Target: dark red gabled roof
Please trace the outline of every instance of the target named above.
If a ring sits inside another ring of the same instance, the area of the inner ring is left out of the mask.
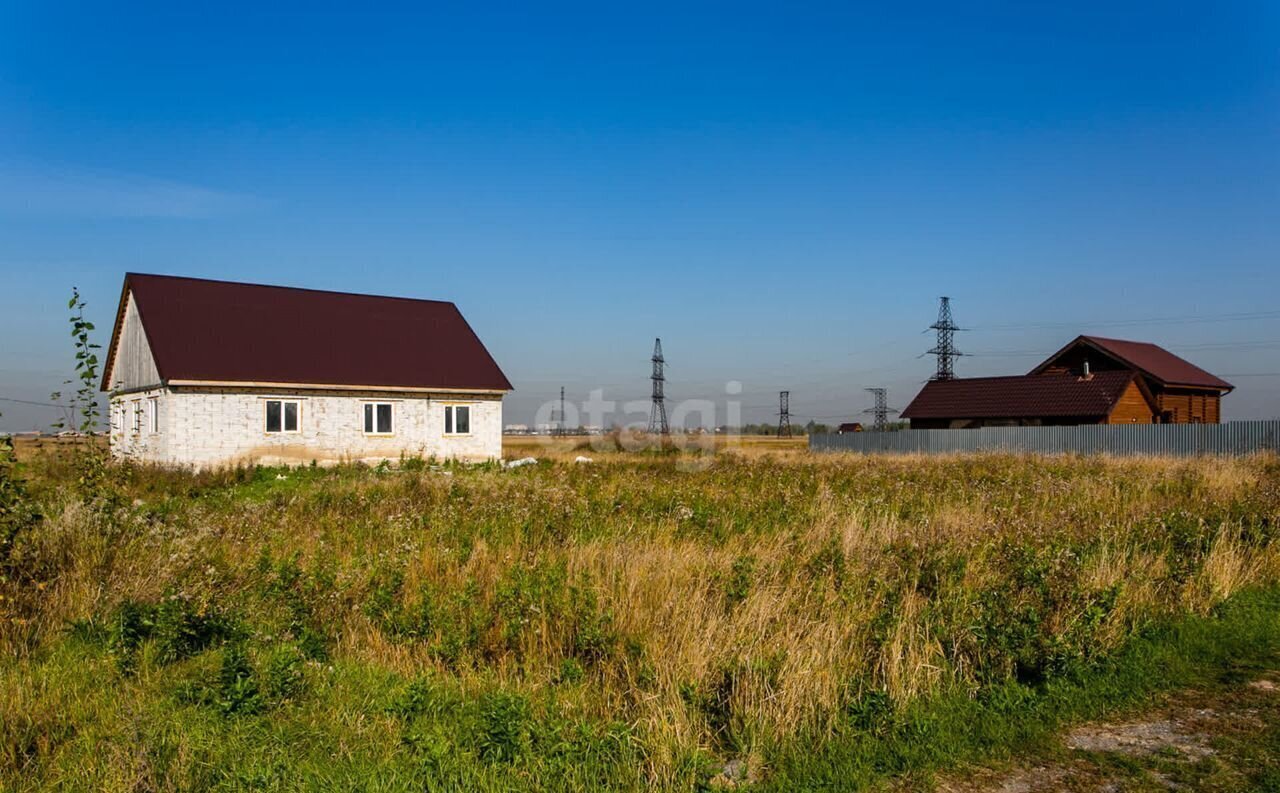
[[[453,303],[156,275],[130,273],[125,276],[124,294],[132,293],[162,381],[248,382],[436,389],[511,390],[511,384]],[[109,382],[123,311],[118,316],[104,371],[103,388]]]
[[[1130,366],[1164,385],[1185,386],[1216,389],[1226,391],[1233,390],[1233,385],[1157,345],[1151,343],[1081,335],[1034,369],[1033,374],[1043,371],[1064,353],[1080,344],[1090,345],[1124,364]]]
[[[1089,379],[1069,374],[1030,375],[955,379],[929,382],[900,415],[910,419],[1037,418],[1099,417],[1108,415],[1136,375],[1133,371],[1113,370],[1095,373]]]

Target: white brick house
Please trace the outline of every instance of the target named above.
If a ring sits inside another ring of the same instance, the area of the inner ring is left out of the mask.
[[[129,273],[126,277],[104,369],[102,388],[110,394],[110,445],[115,458],[203,468],[241,464],[296,464],[394,460],[411,457],[483,460],[501,457],[502,399],[512,386],[453,303]]]

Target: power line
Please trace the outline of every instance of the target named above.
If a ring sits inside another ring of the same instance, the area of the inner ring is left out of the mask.
[[[1262,311],[1239,312],[1216,315],[1179,315],[1121,320],[1086,321],[994,324],[973,326],[970,330],[977,331],[993,331],[1068,328],[1078,328],[1083,326],[1106,327],[1123,327],[1168,324],[1187,324],[1257,320],[1280,319],[1280,310],[1264,310]]]
[[[37,406],[52,407],[62,409],[67,409],[68,406],[49,402],[43,402],[4,397],[0,397],[0,401]]]
[[[1280,348],[1280,342],[1269,340],[1258,340],[1256,341],[1196,343],[1181,345],[1169,345],[1168,349],[1179,351],[1240,350],[1255,350]],[[972,357],[1042,357],[1052,354],[1052,351],[1036,350],[991,350],[966,353]]]

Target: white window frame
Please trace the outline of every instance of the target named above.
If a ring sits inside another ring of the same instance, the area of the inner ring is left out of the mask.
[[[273,398],[263,400],[262,427],[265,435],[291,435],[300,434],[302,421],[302,401],[298,399]],[[280,403],[280,430],[267,430],[267,417],[268,405],[273,402]],[[296,408],[296,424],[295,429],[291,430],[286,429],[285,410],[285,404],[294,404]]]
[[[468,437],[473,434],[472,427],[474,416],[472,412],[473,404],[469,403],[447,404],[443,407],[445,411],[444,417],[443,436],[448,437]],[[457,408],[463,408],[467,409],[468,427],[466,432],[457,432]]]
[[[361,410],[359,418],[360,424],[363,434],[370,436],[386,437],[394,435],[398,421],[394,402],[382,400],[384,401],[365,401],[361,403]],[[391,427],[386,431],[377,430],[378,410],[380,406],[385,406],[389,409]],[[366,413],[372,410],[372,430],[368,429]]]
[[[154,434],[159,433],[159,424],[158,397],[149,397],[147,400],[148,416],[148,427],[149,433]]]
[[[141,400],[136,399],[131,402],[131,424],[133,435],[141,434],[142,428],[142,405]]]

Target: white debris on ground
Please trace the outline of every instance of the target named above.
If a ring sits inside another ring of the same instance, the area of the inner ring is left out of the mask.
[[[574,463],[580,464],[587,463],[592,463],[593,459],[589,457],[579,455],[575,458]]]
[[[525,457],[511,461],[504,461],[502,464],[504,468],[509,469],[517,468],[538,463],[537,458],[531,457]]]

